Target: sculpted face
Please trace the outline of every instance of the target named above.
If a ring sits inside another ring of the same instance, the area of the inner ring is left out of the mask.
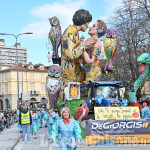
[[[88,27],[89,29],[89,22],[88,22],[85,24],[81,25],[81,31],[85,32],[87,29]]]
[[[97,33],[97,28],[98,30],[97,25],[98,23],[97,22],[91,27],[90,28],[88,34],[92,36],[92,35],[96,35]]]

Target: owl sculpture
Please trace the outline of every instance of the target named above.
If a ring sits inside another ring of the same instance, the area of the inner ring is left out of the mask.
[[[61,71],[61,67],[57,65],[52,65],[49,67],[48,74],[48,75],[46,79],[46,92],[48,99],[48,108],[51,109],[51,108],[54,102],[55,105],[56,103],[57,105],[57,99],[59,95],[60,91],[60,81]]]
[[[105,69],[106,70],[109,72],[110,75],[113,70],[113,66],[112,64],[113,58],[117,48],[117,43],[116,34],[116,30],[114,29],[107,29],[106,37],[104,43],[104,49],[107,60],[106,66]]]
[[[61,42],[62,32],[61,28],[60,23],[57,17],[53,16],[55,17],[49,18],[49,19],[51,26],[49,34],[49,38],[53,48],[53,52],[52,56],[53,64],[60,64],[60,58],[58,54],[58,49],[60,45]]]

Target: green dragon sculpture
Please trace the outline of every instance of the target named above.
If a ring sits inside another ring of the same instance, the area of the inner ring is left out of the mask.
[[[146,53],[141,54],[138,58],[137,61],[137,62],[141,63],[141,69],[142,73],[140,77],[134,82],[134,87],[133,85],[132,90],[130,88],[129,96],[129,100],[130,102],[134,102],[137,103],[136,93],[139,87],[143,84],[144,84],[144,83],[150,76],[150,54]]]

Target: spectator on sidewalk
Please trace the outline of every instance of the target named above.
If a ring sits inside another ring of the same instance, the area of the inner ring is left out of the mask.
[[[3,129],[3,114],[0,110],[0,133]]]
[[[23,133],[22,134],[22,141],[24,144],[25,140],[25,134],[27,131],[27,140],[29,144],[30,140],[30,132],[29,134],[30,130],[30,127],[32,123],[32,118],[31,114],[28,110],[26,106],[24,106],[22,111],[20,112],[19,117],[19,124],[21,125]]]

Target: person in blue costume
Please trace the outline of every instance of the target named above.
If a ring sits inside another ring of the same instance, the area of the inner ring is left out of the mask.
[[[42,110],[40,108],[40,112],[39,110],[38,114],[40,122],[39,123],[39,127],[42,128]]]
[[[48,119],[47,124],[49,136],[50,134],[51,136],[52,126],[59,118],[59,117],[58,113],[52,112],[54,111],[49,110],[48,113],[48,117],[47,121]]]
[[[39,109],[37,112],[38,117],[37,124],[37,131],[41,126],[41,120],[42,112],[41,114]]]
[[[45,110],[42,108],[41,112],[42,110],[42,127],[44,123],[44,120]]]
[[[147,103],[143,103],[143,108],[141,110],[141,116],[145,119],[149,119],[150,117],[150,110],[148,106],[147,108]]]
[[[23,109],[23,105],[21,104],[19,109],[17,111],[18,124],[19,132],[23,133],[22,132],[22,128],[19,122],[19,117],[20,113]]]
[[[35,137],[33,138],[37,138],[36,134],[37,132],[37,124],[38,116],[36,112],[36,110],[32,110],[32,123],[30,131],[31,131],[31,135],[32,135]]]
[[[81,135],[81,131],[80,127],[78,123],[75,119],[72,118],[70,111],[68,107],[66,107],[62,109],[61,114],[61,118],[58,120],[56,122],[52,127],[52,131],[50,136],[49,137],[49,144],[54,143],[56,140],[57,135],[58,137],[58,141],[59,149],[62,150],[76,150],[77,146],[77,143],[80,144],[80,140],[82,139]]]
[[[49,110],[45,109],[44,117],[45,127],[47,127],[48,117],[48,111]]]
[[[55,106],[54,109],[55,116],[55,120],[56,122],[59,118],[59,114],[57,106]]]

